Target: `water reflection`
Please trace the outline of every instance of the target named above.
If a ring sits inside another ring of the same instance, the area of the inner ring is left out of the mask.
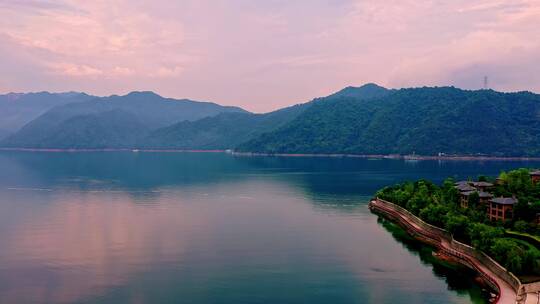
[[[33,210],[20,219],[14,227],[9,227],[10,234],[3,239],[0,281],[0,298],[2,303],[61,303],[72,302],[83,297],[102,293],[106,288],[125,283],[132,274],[143,270],[157,261],[178,260],[185,249],[187,233],[177,233],[177,231],[187,231],[196,227],[191,221],[196,218],[192,210],[178,206],[175,213],[166,212],[162,209],[132,204],[129,196],[124,193],[103,194],[95,193],[57,193],[50,204],[43,206],[36,204],[31,205]],[[18,194],[8,196],[12,204],[26,204],[29,196]],[[3,200],[2,209],[13,211]]]
[[[179,301],[189,303],[259,303],[277,302],[300,303],[349,303],[354,302],[391,303],[466,303],[476,298],[474,287],[457,285],[448,272],[430,264],[422,266],[411,246],[405,251],[368,211],[365,204],[374,191],[386,184],[423,177],[439,181],[449,175],[474,176],[481,174],[496,174],[502,169],[526,165],[522,163],[448,163],[426,162],[409,163],[387,160],[284,158],[238,158],[222,154],[100,153],[10,153],[0,155],[0,303],[170,303]],[[432,263],[420,254],[422,261]]]
[[[476,276],[474,271],[458,264],[450,264],[440,260],[433,256],[434,248],[423,244],[413,238],[404,230],[395,224],[381,218],[377,222],[387,231],[391,234],[394,239],[404,246],[411,253],[418,256],[423,264],[431,267],[434,274],[438,277],[443,278],[448,285],[449,289],[457,292],[463,295],[468,295],[472,303],[488,303],[489,291],[480,287],[474,280]]]
[[[370,195],[379,188],[389,183],[418,178],[427,178],[438,182],[449,176],[460,178],[475,177],[480,174],[491,175],[497,174],[502,170],[526,166],[538,166],[539,162],[467,162],[449,161],[445,162],[429,161],[417,162],[413,164],[398,160],[375,160],[344,158],[234,157],[226,154],[188,153],[137,153],[121,152],[99,153],[40,153],[0,152],[0,161],[3,171],[0,175],[0,184],[5,185],[21,185],[40,187],[62,186],[67,188],[80,187],[84,189],[102,188],[99,183],[111,188],[145,190],[167,186],[187,186],[197,184],[215,184],[261,177],[278,178],[315,194],[357,194]]]
[[[298,195],[285,185],[254,182],[245,182],[213,187],[210,193],[206,187],[166,188],[156,190],[159,204],[140,204],[134,198],[140,196],[118,191],[98,190],[83,191],[79,189],[68,191],[62,188],[43,194],[30,189],[3,190],[2,195],[2,215],[22,212],[17,223],[11,223],[3,236],[0,282],[0,302],[55,303],[68,303],[87,300],[93,302],[132,285],[132,281],[157,271],[159,277],[175,269],[172,280],[182,283],[186,286],[202,286],[206,284],[224,284],[204,281],[217,276],[223,276],[242,286],[257,277],[266,281],[265,268],[270,276],[297,275],[301,281],[305,274],[292,272],[305,250],[312,253],[313,261],[304,261],[304,267],[316,269],[326,245],[315,237],[314,232],[321,236],[325,234],[323,226],[314,225],[317,217]],[[214,290],[194,288],[185,291],[194,298],[200,298]],[[131,293],[107,302],[124,302],[125,298],[136,299],[135,295]],[[177,287],[161,291],[165,294],[176,292]],[[272,280],[277,285],[281,280]]]

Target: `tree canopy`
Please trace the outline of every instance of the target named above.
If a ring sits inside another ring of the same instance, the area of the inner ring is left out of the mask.
[[[513,218],[504,223],[490,221],[487,216],[487,206],[481,204],[477,195],[470,195],[468,208],[461,208],[458,190],[454,186],[456,182],[452,179],[448,179],[440,186],[425,180],[421,180],[414,182],[408,182],[386,187],[377,192],[377,197],[394,203],[405,208],[428,223],[445,229],[453,234],[454,238],[488,254],[506,268],[518,275],[540,275],[540,251],[535,244],[529,243],[522,238],[514,238],[514,234],[505,233],[507,229],[540,236],[540,228],[536,222],[536,213],[540,212],[540,183],[535,184],[531,183],[530,170],[524,168],[501,173],[495,186],[492,190],[496,195],[512,195],[518,198],[518,202],[514,207],[514,214]],[[496,182],[494,178],[482,177],[482,181]]]

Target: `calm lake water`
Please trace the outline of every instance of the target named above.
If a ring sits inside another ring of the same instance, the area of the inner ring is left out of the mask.
[[[494,162],[455,162],[312,158],[234,157],[224,154],[107,152],[103,153],[54,153],[0,152],[0,303],[361,303],[484,303],[482,292],[465,272],[453,270],[432,260],[430,250],[409,241],[392,225],[379,221],[367,208],[367,201],[379,187],[405,180],[427,178],[439,182],[449,175],[464,178],[480,174],[497,175],[501,170],[527,166],[539,167],[540,163]]]

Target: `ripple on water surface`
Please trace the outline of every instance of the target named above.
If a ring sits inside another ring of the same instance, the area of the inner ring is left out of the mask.
[[[396,160],[369,161],[360,159],[318,158],[239,158],[224,154],[116,153],[32,153],[0,152],[0,270],[0,303],[339,303],[458,303],[483,302],[480,291],[465,277],[434,262],[428,249],[411,242],[390,224],[382,223],[368,211],[366,203],[376,190],[387,184],[420,177],[441,181],[447,176],[467,177],[482,174],[497,174],[500,170],[530,165],[525,163],[420,162],[412,164]]]

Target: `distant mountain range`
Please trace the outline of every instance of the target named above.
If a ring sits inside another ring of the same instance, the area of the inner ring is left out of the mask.
[[[74,102],[54,107],[28,123],[17,132],[0,142],[0,146],[30,148],[123,148],[137,146],[149,134],[156,129],[170,125],[180,121],[190,121],[229,112],[248,113],[239,107],[227,107],[207,102],[201,102],[184,99],[179,100],[162,97],[152,92],[133,92],[123,96],[96,97],[80,102]]]
[[[254,152],[277,153],[334,153],[357,154],[404,154],[435,155],[439,153],[465,155],[518,156],[540,156],[540,95],[527,92],[511,93],[501,93],[490,90],[466,91],[450,87],[420,88],[395,90],[379,98],[367,99],[354,98],[347,96],[334,96],[314,105],[284,127],[262,135],[238,146],[236,150]]]
[[[72,92],[66,93],[56,93],[40,92],[38,93],[29,93],[25,94],[19,93],[11,93],[0,96],[0,139],[15,132],[29,122],[56,106],[77,102],[86,101],[96,97],[81,93]]]
[[[540,156],[540,95],[528,92],[504,93],[488,90],[468,91],[450,87],[430,87],[390,90],[371,83],[360,87],[348,87],[327,97],[317,98],[309,102],[263,114],[255,114],[236,107],[226,107],[211,103],[163,98],[151,92],[134,92],[124,96],[96,97],[73,92],[73,101],[68,102],[56,93],[59,104],[50,106],[40,105],[41,114],[27,115],[27,123],[19,130],[0,142],[1,147],[36,148],[141,148],[164,149],[232,149],[243,152],[284,153],[405,154],[434,155],[440,153],[465,155],[518,156]],[[3,111],[2,103],[8,94],[0,97],[0,117],[22,116]],[[23,94],[17,98],[29,98]]]

